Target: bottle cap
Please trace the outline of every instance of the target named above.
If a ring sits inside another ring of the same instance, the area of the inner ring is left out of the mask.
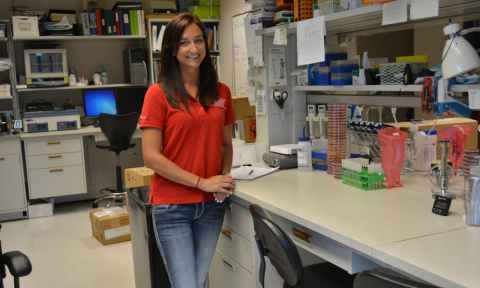
[[[424,130],[423,132],[427,135],[429,134],[430,136],[433,135],[437,135],[437,130]],[[430,131],[430,135],[429,133]]]
[[[410,64],[406,64],[404,71],[405,72],[411,72],[411,69]]]
[[[410,132],[418,132],[418,125],[411,125],[409,129]]]
[[[309,137],[305,137],[305,126],[303,126],[303,137],[299,137],[298,140],[301,141],[310,141],[310,138]]]

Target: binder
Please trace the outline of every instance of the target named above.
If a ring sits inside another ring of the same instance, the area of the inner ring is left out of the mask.
[[[80,28],[81,26],[80,33],[85,36],[90,36],[90,32],[89,19],[88,13],[79,13],[79,14],[77,17],[77,18],[80,23]]]
[[[97,35],[97,29],[96,14],[94,12],[90,12],[89,15],[89,19],[90,35]]]
[[[163,38],[166,27],[167,26],[163,25],[162,26],[160,30],[160,32],[157,39],[156,47],[157,51],[161,51],[162,49]]]
[[[105,18],[105,10],[101,9],[100,8],[101,20],[101,25],[102,31],[102,35],[105,36],[107,35],[107,28]]]
[[[130,22],[131,35],[137,35],[136,32],[135,27],[137,24],[137,22],[135,18],[136,15],[135,10],[129,10]]]
[[[141,10],[136,10],[137,23],[138,31],[138,35],[143,35],[143,32],[141,22]]]
[[[114,10],[115,22],[116,31],[116,35],[122,35],[120,25],[119,11],[118,10]]]
[[[152,36],[151,34],[152,40],[152,51],[156,51],[157,34],[157,27],[156,25],[152,25]]]
[[[141,10],[141,16],[142,30],[143,34],[142,35],[146,36],[147,32],[146,34],[145,18],[145,11],[143,10]]]
[[[105,25],[107,34],[105,35],[114,35],[116,34],[115,29],[114,13],[113,10],[104,10],[105,16]]]
[[[97,34],[98,36],[102,36],[103,35],[102,24],[101,12],[100,10],[102,9],[95,9],[96,20],[97,28]]]
[[[123,24],[124,35],[132,35],[131,33],[130,24],[130,20],[129,11],[127,10],[119,10],[120,13],[122,18]]]

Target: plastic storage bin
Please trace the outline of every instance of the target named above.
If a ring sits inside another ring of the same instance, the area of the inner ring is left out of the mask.
[[[337,61],[331,61],[331,66],[330,64],[331,72],[334,73],[346,73],[351,72],[355,69],[359,69],[359,65],[357,61],[355,60],[339,60]]]
[[[331,78],[330,67],[315,67],[312,69],[314,69],[313,73],[314,83],[316,85],[326,86],[331,85]]]
[[[134,267],[135,287],[171,288],[168,274],[164,265],[162,257],[158,248],[154,232],[153,221],[151,211],[152,206],[148,204],[150,186],[143,186],[141,187],[127,188],[126,191],[128,199],[130,223],[132,248],[132,252]]]
[[[320,67],[327,67],[331,66],[331,61],[343,60],[347,60],[348,58],[347,48],[339,47],[327,47],[329,46],[325,47],[325,61],[323,62],[318,63]]]
[[[348,85],[352,85],[352,73],[332,73],[331,76],[331,85],[338,86]]]

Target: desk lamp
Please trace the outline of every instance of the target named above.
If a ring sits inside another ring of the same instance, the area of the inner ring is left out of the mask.
[[[471,113],[468,105],[463,104],[447,93],[448,85],[453,83],[450,79],[454,77],[480,67],[480,58],[473,47],[463,36],[472,32],[480,32],[480,27],[461,30],[459,24],[451,22],[443,29],[446,41],[442,57],[442,70],[443,76],[437,81],[429,81],[434,85],[431,98],[422,93],[422,113],[427,114],[433,114],[439,116],[445,113],[450,112],[457,114],[464,117],[469,118]],[[423,104],[431,104],[431,111],[425,111]],[[426,86],[424,82],[424,91]]]

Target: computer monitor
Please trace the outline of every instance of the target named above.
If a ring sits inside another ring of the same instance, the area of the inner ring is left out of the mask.
[[[117,114],[116,100],[115,95],[115,89],[83,89],[83,94],[85,113],[85,117],[98,117],[100,113],[113,114]]]
[[[148,88],[144,87],[138,87],[134,88],[117,88],[117,105],[119,114],[126,114],[134,112],[138,112],[139,117],[142,112],[142,109],[146,92],[147,92]]]

